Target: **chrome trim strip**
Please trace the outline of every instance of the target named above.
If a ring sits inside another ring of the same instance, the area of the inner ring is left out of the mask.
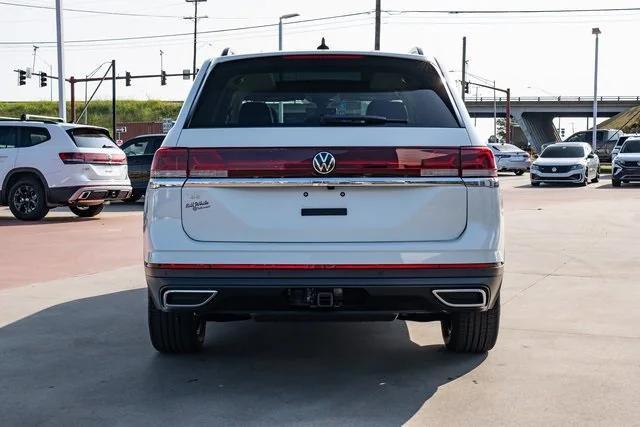
[[[152,178],[149,181],[148,187],[152,189],[164,188],[181,187],[184,185],[186,178]]]
[[[498,188],[500,185],[498,178],[494,177],[488,177],[486,178],[464,178],[463,180],[464,184],[468,187],[481,187],[494,188]]]
[[[174,290],[168,290],[163,293],[162,300],[163,306],[166,308],[195,308],[204,306],[208,303],[217,295],[218,291],[216,290],[180,290],[176,289]],[[199,304],[192,305],[172,304],[167,304],[167,296],[173,293],[195,293],[212,294],[205,301]]]
[[[447,306],[457,308],[479,308],[487,306],[487,298],[486,291],[482,289],[442,289],[440,290],[432,290],[433,295],[442,303]],[[482,294],[482,303],[466,304],[460,304],[450,303],[444,300],[438,293],[461,293],[464,292],[474,292]]]
[[[434,186],[457,185],[464,185],[465,182],[460,178],[453,177],[447,178],[395,178],[391,177],[387,178],[333,178],[313,177],[311,178],[190,178],[184,184],[185,187],[319,187],[330,186],[341,187],[374,186],[384,187],[389,186]]]

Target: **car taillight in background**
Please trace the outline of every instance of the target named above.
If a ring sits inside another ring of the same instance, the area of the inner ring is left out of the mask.
[[[322,148],[288,147],[281,148],[162,148],[155,153],[151,169],[151,177],[236,178],[297,178],[314,176],[341,177],[489,177],[497,175],[495,161],[491,150],[487,147],[467,147],[459,148],[439,147],[435,148],[413,147],[338,147]],[[313,166],[313,157],[320,152],[329,152],[335,157],[335,164],[327,174],[318,173]]]
[[[123,165],[127,163],[126,155],[123,153],[116,153],[112,154],[106,153],[93,153],[71,152],[59,153],[60,158],[64,164],[90,164],[113,165]]]

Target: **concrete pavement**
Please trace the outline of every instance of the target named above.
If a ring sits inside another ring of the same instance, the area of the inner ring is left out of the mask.
[[[640,274],[640,186],[612,189],[607,181],[584,188],[554,187],[530,188],[525,177],[501,176],[507,229],[507,258],[500,337],[494,350],[485,355],[454,355],[443,350],[438,325],[409,322],[377,323],[274,324],[248,322],[209,324],[205,352],[192,356],[167,357],[155,354],[147,339],[144,283],[141,262],[130,262],[140,254],[139,239],[118,248],[119,256],[100,271],[64,272],[42,280],[8,285],[0,291],[0,417],[3,425],[294,425],[572,425],[640,425],[640,319],[638,278]],[[108,212],[104,220],[126,237],[140,232],[140,212]],[[6,222],[0,220],[0,243],[3,248],[13,242],[5,238]],[[101,228],[97,226],[84,230],[89,241]],[[78,240],[64,242],[71,251]]]

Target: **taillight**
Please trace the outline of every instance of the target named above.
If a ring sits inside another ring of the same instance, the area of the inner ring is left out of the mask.
[[[187,177],[187,166],[188,150],[185,148],[161,148],[156,151],[152,162],[150,176],[153,177],[173,177],[182,178]]]
[[[94,153],[72,152],[58,154],[60,158],[65,164],[90,164],[113,165],[123,165],[127,163],[126,156],[122,153],[116,153],[112,154],[106,153]]]
[[[465,147],[461,148],[461,177],[493,177],[497,176],[497,171],[494,156],[490,148],[483,146],[477,147]]]
[[[437,148],[403,147],[331,147],[315,148],[297,147],[265,148],[162,148],[157,151],[152,162],[151,177],[200,178],[299,178],[316,176],[327,177],[489,177],[497,176],[494,157],[489,147]],[[317,155],[328,153],[334,158],[332,162],[329,157],[321,157],[321,162],[326,164],[313,165]]]
[[[309,148],[294,147],[290,148],[237,148],[189,149],[189,176],[194,177],[293,178],[315,176],[362,177],[391,177],[458,176],[459,166],[459,150],[455,148],[421,148],[361,147]],[[326,156],[326,169],[314,167],[314,156],[324,152],[333,156],[333,162]]]

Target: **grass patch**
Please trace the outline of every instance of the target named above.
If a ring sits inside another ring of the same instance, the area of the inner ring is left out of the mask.
[[[172,101],[150,100],[143,101],[133,100],[117,100],[116,105],[116,122],[158,122],[165,118],[176,118],[182,105],[182,101]],[[32,101],[30,102],[0,102],[0,116],[13,117],[20,117],[23,113],[50,116],[58,116],[57,102],[45,101]],[[90,103],[88,113],[88,124],[111,128],[111,100],[95,100]],[[76,102],[76,115],[79,115],[84,107],[84,102]],[[70,104],[67,102],[67,114],[70,118]]]

